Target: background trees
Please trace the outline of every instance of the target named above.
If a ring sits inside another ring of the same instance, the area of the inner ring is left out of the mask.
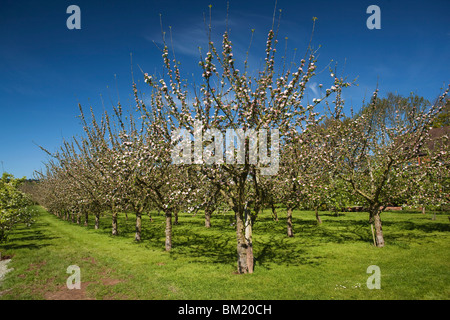
[[[416,162],[411,165],[411,170],[414,174],[414,178],[409,178],[403,183],[409,190],[413,190],[407,198],[403,199],[405,203],[418,207],[422,207],[422,212],[425,213],[426,208],[433,209],[436,213],[436,210],[448,210],[450,201],[450,178],[449,174],[450,170],[450,148],[450,143],[449,139],[450,131],[450,127],[445,127],[433,128],[428,131],[428,136],[421,153]],[[434,214],[433,219],[436,219]]]
[[[12,175],[5,173],[3,173],[0,183],[0,242],[6,241],[9,233],[17,224],[21,223],[29,225],[33,222],[34,210],[29,207],[33,204],[30,197],[23,193],[19,189],[20,185],[24,183],[25,179],[17,179]]]
[[[450,99],[447,99],[445,106],[443,107],[441,111],[437,116],[432,125],[434,129],[435,128],[438,128],[448,126],[450,126]]]
[[[431,124],[442,109],[449,90],[448,88],[431,107],[422,98],[412,95],[407,98],[391,95],[384,99],[379,99],[377,90],[373,95],[370,104],[364,107],[360,113],[347,121],[336,120],[334,124],[329,127],[329,151],[323,154],[331,157],[326,161],[335,167],[335,175],[346,183],[346,188],[354,193],[365,205],[369,213],[369,222],[374,224],[376,244],[379,248],[385,245],[382,229],[380,213],[386,205],[401,194],[408,191],[407,185],[398,182],[413,178],[410,162],[416,162],[418,157],[422,155],[428,137]]]

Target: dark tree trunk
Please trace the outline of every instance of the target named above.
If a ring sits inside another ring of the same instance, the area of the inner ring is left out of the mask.
[[[316,207],[315,210],[315,215],[317,223],[320,224],[322,223],[322,221],[318,213],[318,208],[320,207]]]
[[[249,244],[251,244],[251,237],[247,240],[246,236],[246,228],[248,236],[251,236],[251,229],[248,228],[248,223],[246,223],[247,219],[251,219],[250,214],[246,214],[245,200],[247,179],[249,171],[245,169],[240,175],[237,182],[237,193],[233,200],[229,202],[235,212],[236,226],[237,250],[237,272],[241,274],[253,272],[253,248],[249,249]],[[250,269],[249,268],[249,263],[251,260]]]
[[[279,221],[276,210],[274,203],[272,201],[271,206],[273,219],[278,222]]]
[[[166,251],[170,251],[172,247],[172,212],[170,211],[166,211],[165,214],[166,225],[165,230],[165,249]]]
[[[337,207],[335,207],[334,210],[334,214],[337,218],[339,215],[339,211]]]
[[[141,241],[141,230],[142,218],[142,214],[140,210],[137,212],[136,213],[136,221],[135,232],[136,230],[135,237],[135,241]]]
[[[206,228],[210,228],[211,226],[211,218],[212,210],[211,206],[207,205],[209,206],[206,206],[205,211],[205,226]]]
[[[178,225],[179,221],[178,223],[178,212],[175,212],[174,215],[174,223],[172,224],[177,225]]]
[[[87,228],[88,224],[88,211],[87,209],[84,213],[84,226],[86,226]]]
[[[370,218],[369,222],[372,223],[375,229],[375,242],[377,247],[384,247],[385,243],[382,230],[382,223],[380,213],[381,215],[380,206],[378,205],[376,206],[372,206],[370,213]]]
[[[293,231],[292,216],[292,208],[288,208],[287,211],[287,233],[288,237],[293,237],[294,235]]]

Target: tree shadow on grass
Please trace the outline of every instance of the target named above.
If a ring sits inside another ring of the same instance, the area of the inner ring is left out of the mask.
[[[300,244],[315,244],[317,245],[325,243],[343,243],[366,242],[371,242],[370,226],[367,221],[357,220],[329,220],[325,221],[321,224],[318,224],[316,220],[304,220],[300,218],[294,218],[293,222],[294,238],[298,240]],[[277,222],[262,224],[258,227],[258,233],[268,233],[287,234],[286,222],[281,220]]]
[[[321,260],[325,257],[309,254],[307,247],[301,246],[295,242],[295,239],[290,238],[277,235],[271,235],[260,240],[254,241],[255,253],[255,261],[256,265],[269,269],[271,264],[290,266],[307,265],[319,265]]]
[[[330,242],[343,243],[347,242],[351,243],[358,242],[371,242],[372,240],[370,225],[368,221],[362,220],[346,219],[344,220],[331,220],[325,221],[317,231],[312,236],[316,237],[323,242]]]
[[[306,219],[300,215],[293,218],[293,223],[294,238],[287,238],[287,226],[285,217],[279,217],[279,221],[275,221],[270,217],[264,217],[264,219],[258,219],[254,227],[255,234],[268,236],[274,240],[272,234],[279,238],[278,243],[273,244],[283,248],[285,239],[294,239],[294,246],[302,246],[303,248],[311,246],[317,246],[329,243],[349,244],[357,242],[372,243],[372,236],[370,232],[370,226],[367,221],[356,219],[342,219],[342,217],[333,217],[337,219],[324,220],[322,224],[318,224],[315,219]],[[295,252],[292,259],[295,261]]]
[[[410,221],[383,221],[383,225],[387,227],[394,227],[400,230],[408,230],[406,231],[416,230],[427,233],[436,232],[450,232],[450,223],[446,222],[439,222],[430,220],[429,222],[422,222],[422,221],[418,223]]]
[[[420,222],[418,223],[410,221],[383,221],[384,230],[389,228],[389,232],[385,232],[386,241],[396,244],[403,245],[407,245],[411,243],[416,243],[431,242],[435,241],[435,237],[443,234],[446,232],[450,232],[450,223],[445,223],[433,221],[429,221],[429,223]]]
[[[36,222],[30,227],[23,226],[19,226],[17,229],[13,230],[6,242],[0,243],[0,248],[1,248],[7,251],[11,250],[24,249],[32,249],[34,250],[49,246],[52,244],[46,241],[56,239],[60,238],[56,236],[51,236],[38,229],[44,227],[48,224],[41,222]]]
[[[172,258],[175,258],[183,256],[189,257],[189,259],[195,262],[203,262],[223,264],[231,264],[235,263],[236,257],[236,253],[235,236],[227,234],[213,233],[206,232],[201,234],[185,229],[176,231],[176,236],[173,240],[173,248],[170,253]]]
[[[170,253],[171,257],[175,259],[181,257],[185,257],[194,262],[226,264],[234,266],[237,260],[236,243],[236,232],[233,226],[230,226],[222,232],[212,229],[197,229],[181,228],[174,231],[173,247]],[[253,247],[254,251],[255,267],[263,267],[270,270],[270,265],[276,264],[290,265],[318,264],[323,257],[313,256],[307,253],[306,247],[300,247],[291,239],[279,234],[264,234],[257,232],[253,238]]]

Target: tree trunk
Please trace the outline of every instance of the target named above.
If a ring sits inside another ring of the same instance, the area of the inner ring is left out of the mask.
[[[176,212],[175,211],[174,216],[175,220],[174,218],[174,223],[172,224],[177,225],[178,225],[178,212]]]
[[[210,228],[211,226],[211,220],[212,208],[210,206],[206,206],[205,211],[205,226],[206,228]]]
[[[252,228],[253,222],[250,215],[249,210],[246,210],[245,217],[245,237],[247,248],[246,259],[247,257],[247,272],[249,273],[253,273],[254,267],[254,257],[253,253],[252,236]]]
[[[276,210],[274,203],[272,201],[271,206],[273,219],[278,222],[279,221]]]
[[[334,210],[334,214],[337,218],[339,215],[339,211],[337,207],[335,207]]]
[[[84,226],[86,226],[87,228],[88,224],[88,210],[86,210],[85,213],[84,222]]]
[[[95,213],[95,228],[96,230],[99,229],[99,218],[100,214],[99,213]]]
[[[136,230],[135,237],[135,241],[141,241],[141,231],[142,215],[140,209],[137,213],[136,211],[136,221],[135,232]]]
[[[248,248],[248,243],[246,239],[246,216],[250,219],[250,214],[245,215],[246,206],[245,208],[245,200],[247,179],[249,171],[247,166],[246,170],[242,171],[237,182],[237,194],[232,200],[230,199],[229,203],[232,207],[235,213],[236,225],[237,251],[237,272],[240,274],[248,273],[249,271],[248,261],[253,260],[253,256],[247,258],[248,254],[252,255],[253,250],[249,251]],[[226,193],[224,196],[227,197]]]
[[[293,232],[292,217],[292,208],[288,208],[287,211],[287,233],[288,237],[292,237],[294,236]]]
[[[170,251],[172,247],[172,212],[170,211],[166,211],[165,214],[166,223],[165,234],[165,249],[166,251]]]
[[[373,214],[373,222],[375,229],[375,234],[376,246],[379,247],[384,247],[385,245],[384,239],[382,231],[382,223],[379,210],[375,210],[377,211]]]
[[[113,236],[117,236],[119,234],[118,231],[118,222],[117,224],[118,213],[114,210],[113,209],[112,218],[112,234]]]
[[[316,207],[315,210],[315,216],[318,224],[321,224],[322,222],[320,217],[318,213],[318,208],[320,207]]]
[[[422,208],[422,214],[425,214],[426,213],[426,209],[425,206],[422,206],[421,210]]]
[[[237,254],[238,262],[237,260],[238,273],[242,274],[244,273],[248,273],[247,247],[247,243],[245,235],[245,226],[244,215],[241,207],[235,215],[236,217],[236,225],[237,247]]]
[[[77,224],[80,225],[81,223],[81,212],[78,212],[77,215]]]

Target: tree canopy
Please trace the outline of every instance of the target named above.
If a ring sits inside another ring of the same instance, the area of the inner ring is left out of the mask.
[[[25,178],[17,179],[12,175],[7,173],[3,173],[0,183],[0,242],[6,241],[10,230],[14,228],[17,224],[22,223],[29,225],[33,222],[33,216],[35,211],[28,207],[33,204],[33,203],[29,196],[20,191],[19,187],[25,182]]]

